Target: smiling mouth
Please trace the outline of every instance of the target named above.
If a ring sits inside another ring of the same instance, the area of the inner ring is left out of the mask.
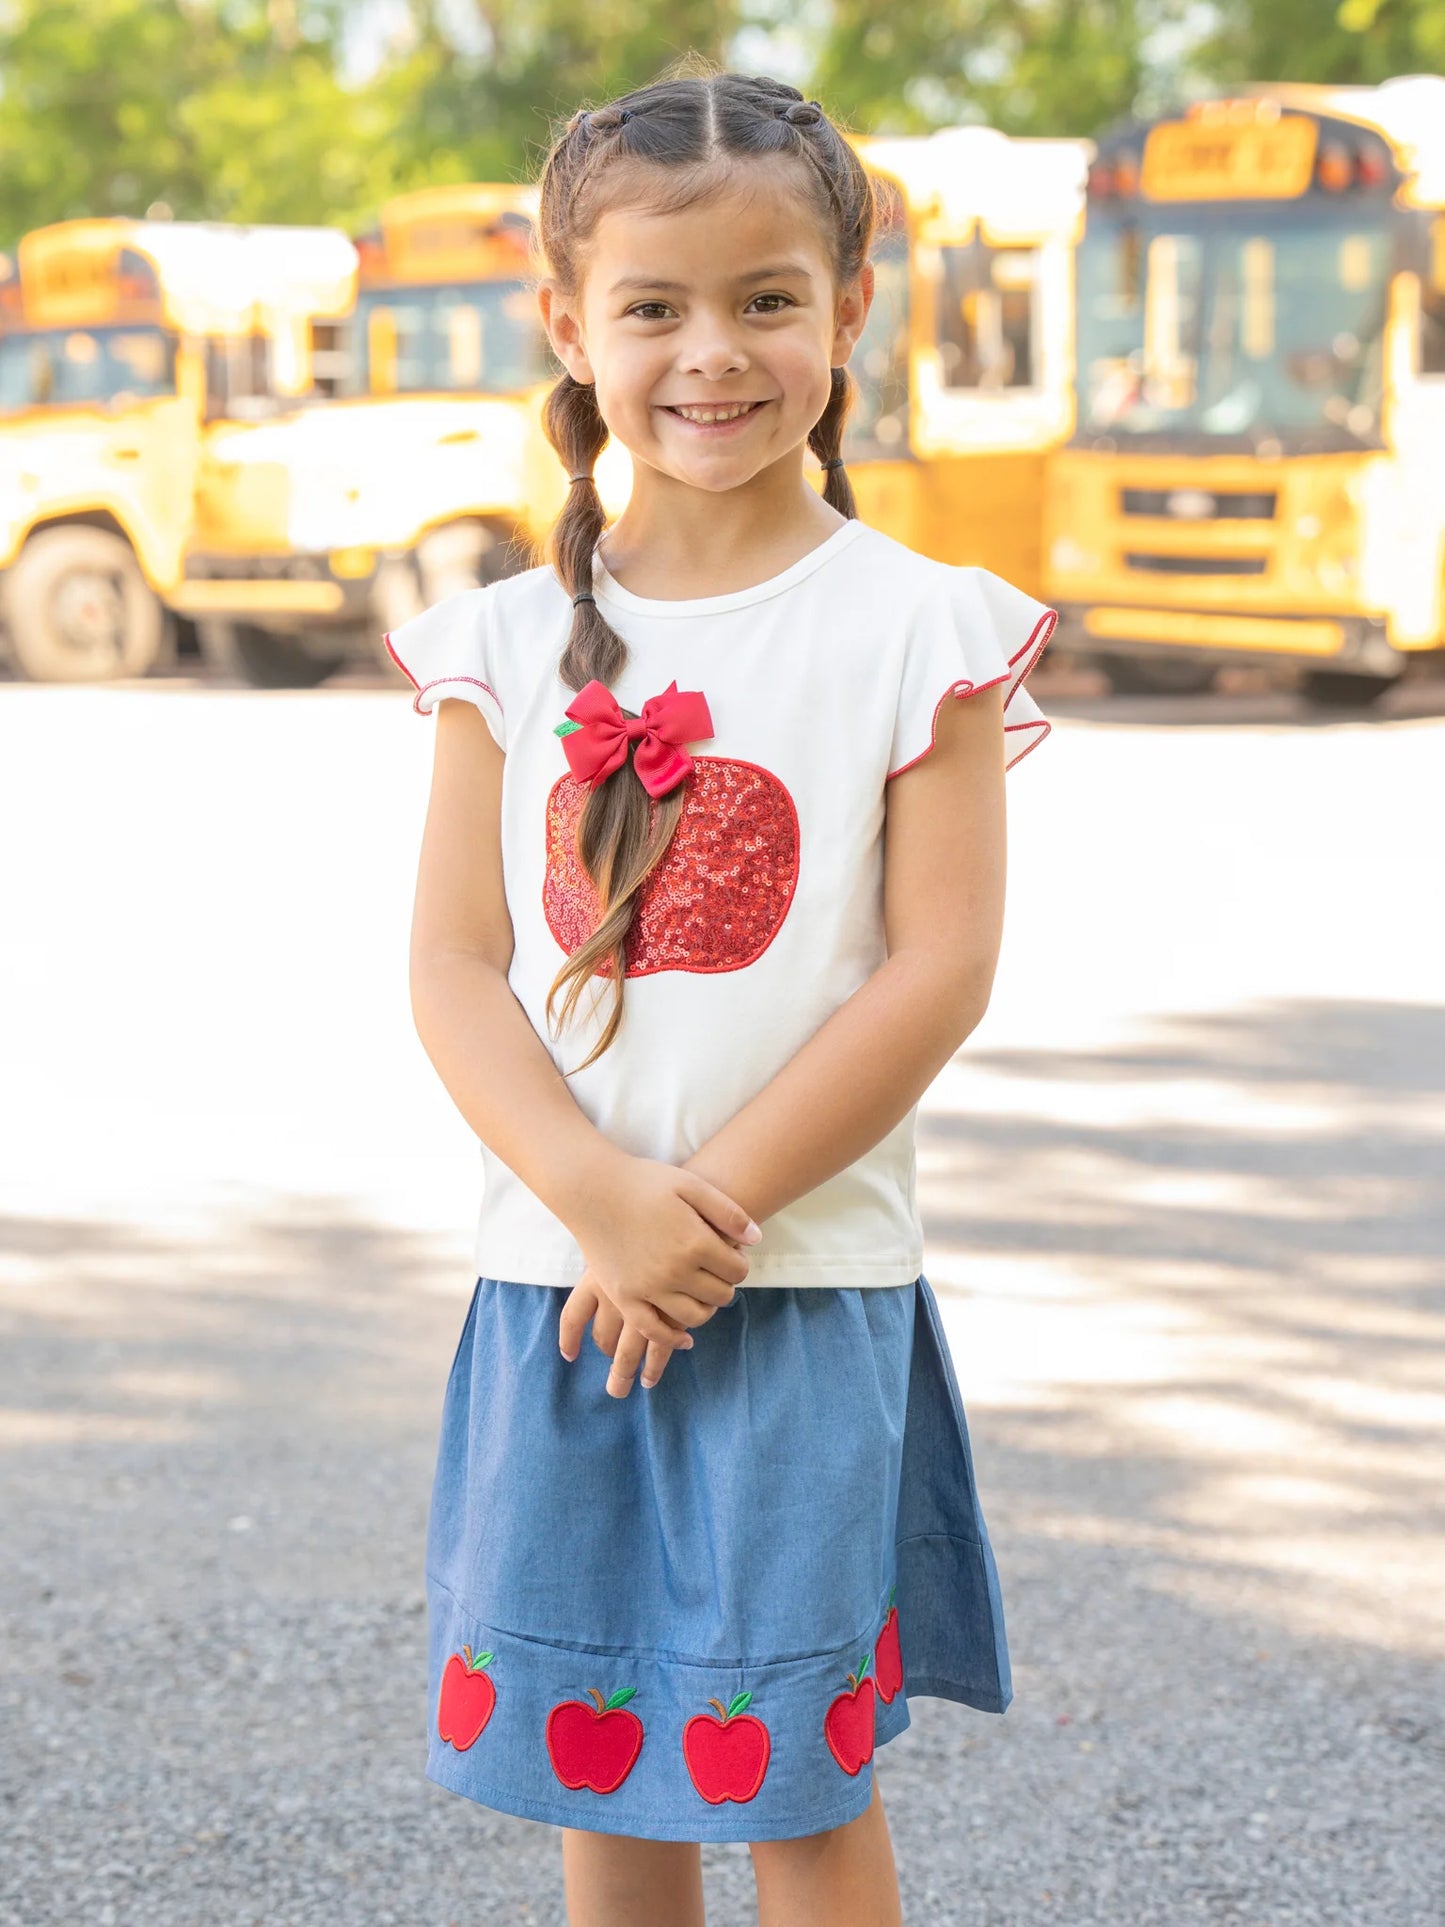
[[[748,403],[697,405],[695,409],[687,405],[662,405],[664,410],[695,425],[711,425],[717,422],[746,418],[768,404],[764,401],[756,401]]]

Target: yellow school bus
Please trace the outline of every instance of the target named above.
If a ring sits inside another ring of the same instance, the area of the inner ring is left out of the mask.
[[[1077,430],[1051,466],[1046,515],[1046,594],[1062,611],[1054,646],[1100,656],[1119,689],[1202,689],[1222,662],[1295,665],[1307,699],[1329,705],[1369,702],[1445,638],[1445,80],[1416,76],[1369,88],[1261,87],[1240,98],[1202,103],[1179,117],[1122,128],[1101,139],[1089,180],[1086,232],[1077,256]]]
[[[1012,139],[990,129],[964,126],[919,137],[849,137],[882,190],[883,216],[874,249],[875,295],[864,333],[848,363],[862,390],[842,444],[861,517],[917,550],[952,564],[983,564],[1037,594],[1041,580],[1041,508],[1045,460],[1072,429],[1072,252],[1083,224],[1085,178],[1091,147],[1083,141]]]
[[[104,218],[63,222],[24,235],[13,258],[0,256],[0,620],[6,657],[18,673],[37,680],[99,680],[145,674],[174,646],[176,607],[202,449],[212,424],[234,417],[253,418],[308,390],[313,380],[310,327],[313,316],[345,314],[355,298],[356,249],[340,231]]]
[[[359,277],[355,310],[340,338],[327,335],[321,348],[342,367],[329,400],[272,423],[233,429],[212,439],[200,479],[194,540],[186,563],[188,607],[206,603],[202,640],[214,657],[255,685],[277,687],[317,684],[348,660],[374,660],[382,633],[454,590],[530,565],[526,547],[559,513],[567,481],[541,428],[541,405],[558,374],[529,284],[536,187],[501,183],[430,187],[385,204],[376,231],[358,237]],[[615,495],[615,458],[598,466]]]

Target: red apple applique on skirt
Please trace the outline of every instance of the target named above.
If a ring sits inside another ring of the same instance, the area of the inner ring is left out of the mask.
[[[439,1696],[437,1726],[439,1738],[463,1752],[473,1745],[491,1718],[496,1702],[496,1688],[486,1670],[494,1655],[489,1651],[474,1657],[468,1644],[458,1653],[451,1654],[445,1667]]]
[[[637,1690],[629,1687],[617,1690],[606,1701],[595,1687],[588,1690],[593,1703],[575,1699],[558,1703],[548,1715],[545,1732],[547,1750],[555,1774],[564,1786],[574,1791],[584,1788],[601,1795],[614,1793],[628,1777],[640,1753],[645,1735],[642,1721],[625,1707]]]
[[[857,1674],[848,1676],[849,1690],[838,1696],[828,1708],[824,1723],[825,1740],[834,1758],[845,1773],[854,1776],[872,1759],[875,1740],[875,1681],[867,1676],[872,1657],[870,1653],[864,1659]]]
[[[624,945],[624,974],[632,977],[670,969],[709,973],[744,968],[762,955],[784,922],[797,885],[800,837],[796,805],[782,780],[764,768],[741,759],[694,756],[683,811],[664,857],[643,886]],[[549,928],[569,955],[593,932],[598,920],[597,895],[575,849],[577,827],[590,787],[571,774],[555,782],[547,801],[544,909]],[[605,961],[594,974],[609,978],[612,964]]]
[[[718,1806],[727,1801],[747,1803],[756,1796],[766,1777],[772,1742],[767,1728],[757,1716],[746,1713],[754,1695],[745,1691],[735,1696],[726,1708],[717,1700],[708,1701],[717,1716],[698,1715],[685,1722],[682,1741],[684,1758],[694,1788],[707,1803]]]
[[[889,1603],[884,1624],[874,1649],[874,1674],[878,1694],[885,1704],[890,1704],[904,1683],[897,1607],[894,1603],[896,1592],[895,1588],[890,1592]]]

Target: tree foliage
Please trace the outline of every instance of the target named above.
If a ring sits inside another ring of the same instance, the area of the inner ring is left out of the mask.
[[[403,30],[364,79],[348,77],[349,38],[361,10],[347,0],[0,0],[0,245],[35,225],[83,214],[142,214],[159,203],[178,217],[364,224],[388,194],[432,181],[534,178],[552,136],[578,104],[594,104],[700,56],[724,65],[766,66],[777,0],[407,0]],[[1076,135],[1211,87],[1277,78],[1357,83],[1445,66],[1445,0],[913,0],[908,8],[867,0],[830,0],[775,44],[810,63],[804,85],[855,131],[920,132],[962,120],[985,121],[1013,133]]]

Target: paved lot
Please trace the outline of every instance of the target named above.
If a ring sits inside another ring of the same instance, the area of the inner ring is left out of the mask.
[[[1445,706],[1416,691],[1376,719],[1320,723],[1275,694],[1175,704],[1055,700],[1056,736],[1011,777],[1012,878],[1007,946],[988,1020],[930,1094],[919,1137],[930,1277],[944,1300],[1005,1591],[1017,1697],[1003,1720],[926,1700],[883,1764],[911,1922],[1021,1927],[1437,1927],[1445,1916],[1442,1490],[1445,1011],[1440,893]],[[562,1920],[553,1835],[476,1809],[425,1781],[422,1545],[441,1390],[466,1304],[476,1157],[410,1030],[405,935],[432,736],[398,686],[274,696],[194,684],[74,691],[1,686],[0,1205],[0,1922],[461,1927]],[[750,1919],[745,1851],[709,1854],[713,1922]]]

